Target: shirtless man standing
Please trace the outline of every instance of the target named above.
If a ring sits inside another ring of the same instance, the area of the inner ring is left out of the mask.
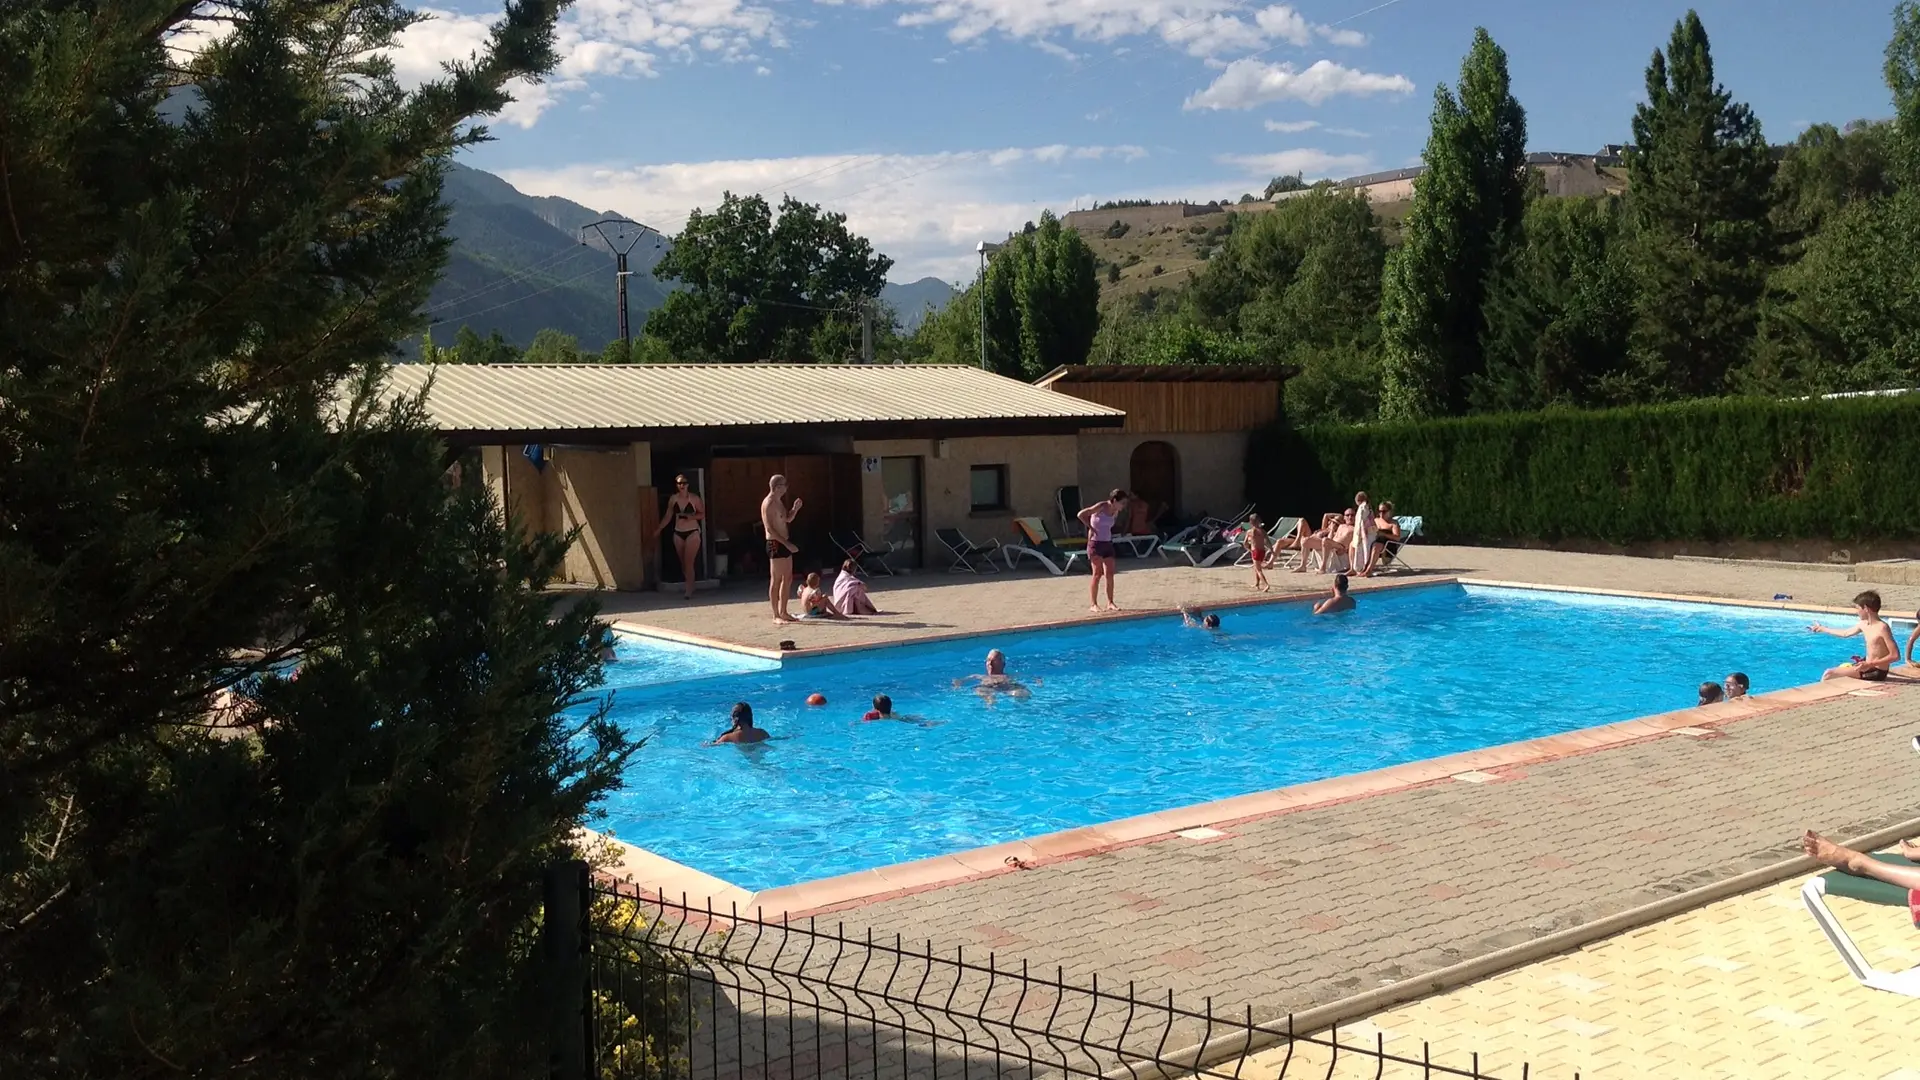
[[[769,598],[775,623],[796,622],[787,610],[793,583],[792,555],[799,549],[791,542],[788,526],[802,508],[802,500],[796,498],[789,509],[783,502],[788,482],[782,474],[770,477],[768,494],[761,504],[761,515],[766,537],[766,551],[770,574]]]
[[[1892,665],[1901,658],[1890,627],[1879,616],[1881,598],[1876,591],[1867,590],[1855,597],[1853,602],[1858,616],[1858,623],[1844,630],[1837,630],[1818,625],[1809,625],[1809,631],[1840,638],[1862,635],[1866,642],[1866,657],[1853,657],[1852,662],[1827,670],[1823,675],[1823,680],[1852,677],[1867,681],[1885,680]]]

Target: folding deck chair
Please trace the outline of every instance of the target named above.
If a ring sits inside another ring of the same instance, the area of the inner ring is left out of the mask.
[[[992,565],[991,554],[1002,546],[996,538],[984,544],[978,544],[967,538],[956,528],[937,528],[935,532],[937,537],[953,556],[954,561],[948,568],[949,573],[968,572],[977,574],[982,571],[997,572],[997,568]]]
[[[1837,870],[1824,873],[1807,881],[1800,892],[1803,902],[1819,927],[1834,947],[1853,976],[1868,987],[1912,997],[1920,997],[1920,966],[1897,972],[1883,972],[1871,966],[1825,903],[1826,896],[1838,896],[1908,910],[1908,890],[1879,880],[1855,876]],[[1873,854],[1872,859],[1902,865],[1915,865],[1898,855]]]
[[[1400,570],[1415,571],[1413,567],[1404,560],[1403,549],[1419,535],[1424,519],[1420,516],[1407,516],[1394,518],[1401,530],[1401,539],[1387,541],[1375,568],[1377,570],[1390,565]]]
[[[856,531],[842,534],[829,531],[828,539],[843,552],[845,558],[853,562],[856,575],[882,573],[892,577],[896,573],[886,561],[886,556],[891,554],[896,545],[890,544],[885,552],[874,551]]]
[[[1041,519],[1034,517],[1014,518],[1014,524],[1024,543],[1018,542],[1000,545],[1009,570],[1016,568],[1020,556],[1032,556],[1055,576],[1060,576],[1072,570],[1075,560],[1086,561],[1087,553],[1084,549],[1066,550],[1054,543]]]
[[[1291,567],[1292,558],[1282,561],[1276,558],[1281,544],[1292,538],[1302,525],[1302,519],[1297,517],[1280,517],[1273,522],[1268,534],[1269,568],[1283,568]],[[1241,555],[1234,561],[1236,566],[1250,565],[1252,560],[1251,549],[1243,549]],[[1295,551],[1292,555],[1297,556],[1299,552]]]

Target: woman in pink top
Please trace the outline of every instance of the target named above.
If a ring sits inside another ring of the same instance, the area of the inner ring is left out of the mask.
[[[1091,610],[1098,613],[1100,585],[1104,576],[1109,610],[1119,611],[1114,599],[1114,587],[1113,583],[1115,548],[1112,538],[1112,528],[1126,501],[1125,491],[1114,489],[1107,499],[1079,511],[1078,518],[1088,530],[1088,557],[1092,574],[1090,589]]]

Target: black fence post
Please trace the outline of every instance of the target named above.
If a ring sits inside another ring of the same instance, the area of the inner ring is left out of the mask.
[[[548,973],[550,1080],[593,1080],[590,1064],[593,1018],[585,928],[590,903],[589,868],[584,861],[555,863],[545,869],[542,946]]]

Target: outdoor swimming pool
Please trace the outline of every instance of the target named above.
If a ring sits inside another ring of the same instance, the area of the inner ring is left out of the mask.
[[[775,662],[624,637],[621,662],[608,668],[615,718],[646,740],[602,827],[635,844],[753,891],[1692,706],[1698,683],[1745,670],[1758,693],[1813,681],[1860,646],[1805,632],[1806,613],[1444,584],[1361,597],[1358,612],[1318,620],[1298,603],[1227,610],[1221,636],[1186,627],[1172,617]],[[986,702],[952,680],[978,671],[990,645],[1008,652],[1010,674],[1033,686],[1032,699]],[[729,708],[744,699],[775,740],[752,748],[700,746],[726,728]],[[889,693],[897,713],[921,715],[939,726],[859,722],[874,693]],[[825,708],[804,704],[815,690],[827,695]]]

